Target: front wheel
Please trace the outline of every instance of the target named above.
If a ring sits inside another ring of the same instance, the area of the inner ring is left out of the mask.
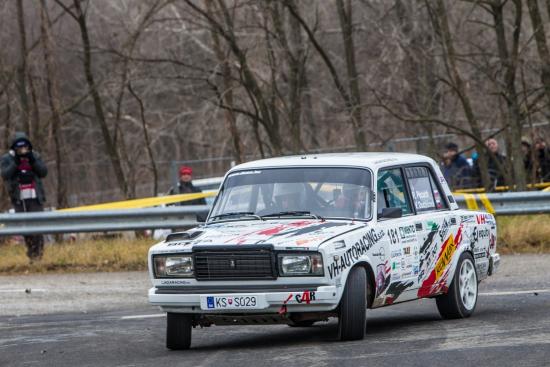
[[[367,289],[367,279],[365,270],[360,267],[355,267],[350,272],[347,279],[345,289],[340,303],[338,329],[338,333],[340,340],[344,341],[353,340],[359,340],[364,338],[366,327]]]
[[[191,342],[192,320],[192,314],[170,313],[167,313],[167,322],[166,345],[167,348],[173,350],[182,350],[189,349]]]
[[[447,294],[436,297],[436,303],[441,316],[446,319],[450,319],[465,318],[471,316],[477,304],[478,290],[478,280],[473,258],[470,253],[464,252],[460,256],[455,273]]]

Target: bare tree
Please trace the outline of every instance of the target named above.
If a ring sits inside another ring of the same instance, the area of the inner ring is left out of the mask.
[[[63,123],[61,118],[60,95],[58,81],[58,74],[56,64],[53,55],[53,42],[51,34],[51,24],[45,0],[40,0],[41,27],[41,36],[44,59],[46,84],[49,105],[51,113],[50,132],[50,139],[53,144],[53,150],[55,159],[56,173],[56,189],[57,208],[63,208],[68,206],[67,200],[66,177],[63,165],[63,162],[66,156],[63,150],[63,146],[62,135],[60,130]]]

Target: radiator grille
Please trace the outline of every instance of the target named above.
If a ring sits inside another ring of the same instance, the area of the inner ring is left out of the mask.
[[[275,263],[272,251],[261,249],[263,250],[237,251],[209,251],[199,252],[194,254],[194,260],[195,276],[197,280],[231,280],[236,279],[245,280],[276,279]]]

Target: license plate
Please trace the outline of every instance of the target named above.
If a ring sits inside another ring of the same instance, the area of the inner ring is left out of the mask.
[[[201,296],[201,309],[206,310],[235,309],[261,309],[266,307],[266,303],[264,298],[257,295],[236,295],[232,296]]]

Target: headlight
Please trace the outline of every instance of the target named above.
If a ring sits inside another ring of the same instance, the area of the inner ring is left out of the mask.
[[[322,256],[318,254],[279,254],[278,256],[279,272],[281,276],[305,276],[309,275],[314,276],[323,276],[324,274]]]
[[[165,255],[158,255],[153,257],[154,269],[155,277],[163,278],[164,277],[190,277],[194,276],[193,261],[191,256]]]

